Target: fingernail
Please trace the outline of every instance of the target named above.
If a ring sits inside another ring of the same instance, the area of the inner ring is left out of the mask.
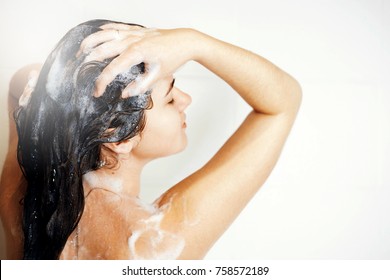
[[[94,93],[93,91],[93,96],[97,98],[101,96],[99,95],[101,95],[97,89],[95,89]]]
[[[99,97],[100,96],[98,88],[95,87],[94,91],[93,92],[93,96],[95,97]]]

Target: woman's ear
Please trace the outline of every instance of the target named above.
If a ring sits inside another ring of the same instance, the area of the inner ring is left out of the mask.
[[[131,151],[135,146],[136,142],[129,139],[130,140],[125,140],[120,142],[110,143],[104,143],[103,146],[107,148],[117,154],[129,154]]]

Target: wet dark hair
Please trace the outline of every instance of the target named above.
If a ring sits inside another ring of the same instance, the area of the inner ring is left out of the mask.
[[[58,259],[70,235],[75,229],[83,213],[85,201],[81,176],[89,171],[98,169],[101,158],[102,143],[125,141],[140,133],[145,125],[144,111],[151,107],[150,92],[124,99],[120,96],[124,88],[139,75],[145,72],[145,65],[142,63],[133,67],[126,73],[118,75],[107,87],[103,95],[98,98],[93,97],[94,86],[96,79],[111,59],[103,62],[96,61],[84,63],[86,53],[76,58],[81,42],[89,35],[101,30],[99,27],[113,21],[95,20],[80,24],[69,31],[61,40],[47,59],[42,69],[35,88],[27,106],[18,108],[14,115],[19,139],[17,155],[20,167],[28,183],[27,191],[23,200],[24,259]]]

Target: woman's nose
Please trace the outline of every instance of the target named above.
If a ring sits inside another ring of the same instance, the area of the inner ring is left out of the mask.
[[[177,93],[175,102],[177,105],[177,107],[181,113],[183,111],[191,104],[192,100],[192,99],[190,95],[184,92],[179,89],[178,88],[176,93]]]

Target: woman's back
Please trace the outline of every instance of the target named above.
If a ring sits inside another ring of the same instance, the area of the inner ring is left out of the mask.
[[[68,240],[61,256],[62,259],[175,259],[179,258],[185,245],[185,242],[178,232],[171,231],[164,229],[164,209],[160,209],[155,205],[146,204],[136,197],[118,194],[107,188],[90,188],[84,179],[84,188],[86,192],[85,208],[79,224]],[[164,208],[171,207],[167,203]]]

